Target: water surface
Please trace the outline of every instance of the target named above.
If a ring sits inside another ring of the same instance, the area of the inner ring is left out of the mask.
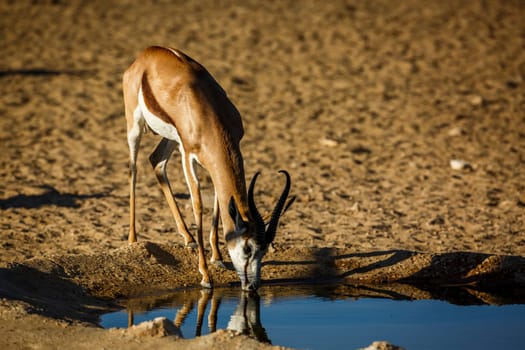
[[[134,324],[164,316],[179,326],[185,339],[207,334],[218,329],[235,329],[264,342],[301,349],[355,349],[364,347],[376,340],[383,340],[410,349],[522,349],[525,342],[525,304],[490,305],[485,301],[464,291],[456,292],[464,297],[453,296],[454,303],[461,299],[461,305],[439,300],[410,300],[388,290],[390,296],[394,295],[395,299],[376,297],[382,293],[364,292],[365,297],[351,297],[360,292],[353,289],[348,293],[337,293],[333,287],[297,287],[264,287],[257,296],[251,296],[236,289],[219,289],[212,291],[190,290],[155,298],[128,301],[128,310],[103,315],[101,323],[103,327],[127,327],[129,323]]]

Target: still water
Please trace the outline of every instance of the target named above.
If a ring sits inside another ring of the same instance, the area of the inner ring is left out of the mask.
[[[218,329],[235,329],[264,342],[301,349],[357,349],[367,346],[376,340],[383,340],[410,349],[523,349],[525,342],[525,304],[489,305],[498,299],[488,294],[471,294],[463,290],[443,292],[456,304],[446,301],[429,299],[413,300],[391,289],[385,292],[369,290],[360,292],[354,288],[341,293],[341,288],[314,286],[290,287],[266,287],[261,289],[258,296],[251,296],[234,289],[217,289],[213,291],[189,290],[154,298],[127,301],[126,310],[102,315],[101,325],[106,328],[127,326],[160,317],[165,317],[179,326],[185,339],[207,334]]]

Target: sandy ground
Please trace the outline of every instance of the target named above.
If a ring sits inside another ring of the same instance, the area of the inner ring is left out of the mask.
[[[137,213],[140,243],[128,248],[128,154],[120,84],[122,73],[140,50],[151,45],[176,46],[202,63],[218,80],[242,114],[246,130],[242,145],[247,178],[262,170],[256,197],[261,208],[270,208],[279,189],[277,169],[289,170],[297,200],[283,218],[276,240],[276,251],[268,255],[263,271],[265,283],[342,278],[350,283],[406,282],[475,284],[478,288],[496,283],[525,285],[525,4],[521,1],[264,1],[153,1],[149,2],[115,1],[4,1],[0,1],[0,277],[0,318],[1,348],[55,348],[74,343],[76,348],[206,348],[267,347],[247,337],[221,332],[192,341],[168,338],[138,338],[122,330],[102,330],[96,326],[100,310],[115,307],[109,298],[134,296],[146,290],[197,285],[196,256],[184,248],[146,157],[158,140],[151,134],[144,140],[139,165]],[[177,154],[169,168],[172,185],[186,217],[191,218],[190,205]],[[200,171],[207,209],[205,224],[209,223],[211,184],[204,171]],[[220,284],[236,283],[232,271],[213,269],[214,279]],[[431,297],[431,293],[400,287],[403,294]],[[466,162],[460,170],[450,165],[453,159]]]

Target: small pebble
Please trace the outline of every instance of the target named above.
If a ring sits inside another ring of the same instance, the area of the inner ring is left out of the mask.
[[[448,136],[455,137],[455,136],[459,136],[463,133],[462,129],[458,127],[454,127],[448,131]]]
[[[331,147],[336,147],[338,144],[338,142],[334,140],[326,138],[324,138],[319,141],[322,146]]]
[[[466,161],[459,159],[453,159],[451,160],[450,161],[450,167],[455,170],[472,169],[472,168],[471,164]]]
[[[483,99],[481,96],[477,95],[471,95],[468,97],[469,103],[473,106],[479,106],[483,104]]]

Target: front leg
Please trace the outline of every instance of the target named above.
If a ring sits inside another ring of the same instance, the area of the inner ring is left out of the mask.
[[[202,326],[204,315],[208,304],[210,299],[212,296],[212,291],[210,290],[201,290],[201,295],[199,299],[198,304],[197,316],[196,333],[195,331],[196,336],[201,336]]]
[[[212,217],[212,222],[210,234],[210,244],[212,251],[212,256],[210,260],[212,264],[225,268],[220,250],[219,251],[218,238],[219,211],[219,206],[217,193],[215,193],[214,199],[214,203]]]
[[[177,204],[175,201],[167,175],[166,170],[167,163],[176,146],[175,141],[170,140],[163,138],[159,143],[149,158],[150,162],[153,167],[157,180],[167,201],[172,214],[175,220],[178,232],[183,236],[186,247],[194,248],[195,244],[195,240],[187,228]]]
[[[202,276],[201,286],[208,288],[212,288],[212,281],[209,273],[205,255],[202,227],[202,204],[199,181],[195,171],[194,162],[196,158],[194,155],[186,153],[181,146],[183,169],[190,193],[191,197],[195,221],[197,228],[198,259],[199,261],[199,271]]]

